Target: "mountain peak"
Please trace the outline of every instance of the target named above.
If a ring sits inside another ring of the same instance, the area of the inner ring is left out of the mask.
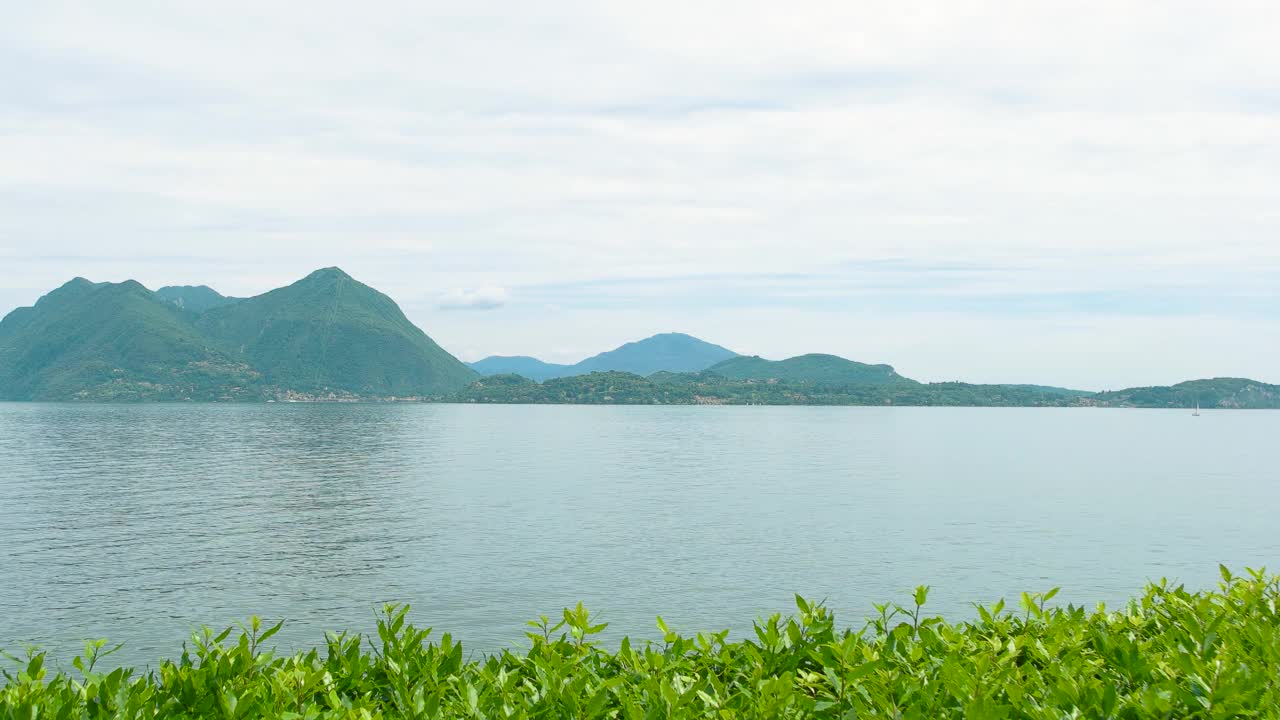
[[[364,396],[418,396],[455,391],[478,377],[473,371],[444,350],[408,320],[392,299],[354,279],[337,267],[319,269],[291,285],[209,309],[193,319],[194,325],[219,345],[230,350],[232,357],[254,368],[268,384],[306,392],[325,392],[338,389]]]
[[[96,283],[71,281],[41,299],[56,297],[60,300],[78,300],[92,293],[101,293],[103,297],[115,297],[128,294],[144,294],[149,296],[153,293],[136,280],[129,279],[121,282],[104,282]]]
[[[704,342],[697,338],[686,333],[674,332],[667,332],[663,333],[658,333],[642,340],[635,342],[661,341],[694,342]]]
[[[160,299],[183,309],[199,313],[209,309],[239,301],[235,298],[226,297],[206,285],[201,285],[189,286],[166,286],[155,291],[155,296]]]
[[[78,298],[99,287],[99,284],[78,276],[67,282],[43,296],[37,301],[36,305],[64,302]]]
[[[78,293],[96,288],[100,285],[80,276],[77,276],[47,294],[52,295],[62,293]]]
[[[316,270],[308,275],[304,280],[352,280],[352,277],[338,267],[334,266]]]

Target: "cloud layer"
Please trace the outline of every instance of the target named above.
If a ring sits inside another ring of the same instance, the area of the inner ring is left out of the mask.
[[[445,294],[440,300],[439,308],[443,310],[491,310],[503,307],[507,301],[507,293],[505,289],[493,287],[485,287],[474,289],[456,289]]]
[[[106,5],[49,1],[8,8],[0,36],[0,313],[74,276],[163,284],[207,283],[230,295],[258,293],[333,264],[390,293],[436,340],[468,359],[499,351],[573,360],[656,331],[682,330],[737,349],[777,357],[819,349],[895,366],[926,379],[1042,381],[1096,388],[1234,373],[1280,382],[1280,65],[1274,2],[941,3],[837,2],[556,2],[537,5],[313,2],[305,13],[236,0],[207,6],[126,1]],[[490,313],[444,312],[467,304],[502,308]]]

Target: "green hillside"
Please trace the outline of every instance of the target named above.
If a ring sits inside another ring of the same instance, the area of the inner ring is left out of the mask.
[[[689,392],[681,388],[657,384],[636,374],[610,371],[553,379],[538,383],[518,375],[508,374],[483,377],[449,399],[458,402],[506,404],[613,404],[619,405],[692,404],[693,398]]]
[[[844,384],[772,379],[766,380],[729,378],[712,371],[697,373],[658,372],[646,378],[626,373],[598,373],[550,380],[540,384],[515,375],[486,377],[450,397],[452,401],[474,403],[792,405],[1002,407],[1183,407],[1165,404],[1164,392],[1179,392],[1171,388],[1147,388],[1116,393],[1090,394],[1043,386],[1019,385],[985,385],[956,382],[926,383],[915,382]],[[1203,407],[1258,407],[1280,408],[1280,388],[1244,380],[1238,392],[1218,395],[1220,403]],[[1181,386],[1200,387],[1205,398],[1224,392],[1238,381],[1209,380],[1186,383]]]
[[[1095,394],[1088,391],[1077,390],[1053,386],[1033,384],[1011,384],[1006,387],[1042,392],[1054,395],[1073,397],[1080,397]]]
[[[3,343],[6,338],[16,336],[42,316],[57,312],[82,300],[100,286],[84,278],[77,277],[58,288],[39,298],[34,306],[17,308],[0,321],[0,343]],[[0,366],[1,373],[4,366]]]
[[[304,392],[342,391],[359,395],[394,396],[423,396],[455,391],[478,377],[476,373],[444,350],[407,319],[393,300],[334,267],[317,271],[292,285],[228,305],[212,308],[195,319],[195,326],[236,358],[259,370],[269,384]]]
[[[743,380],[797,382],[831,385],[878,385],[913,382],[899,375],[888,365],[870,365],[827,354],[807,354],[779,361],[770,361],[757,356],[745,356],[733,358],[710,367],[710,372],[732,379]]]
[[[410,323],[392,300],[335,269],[321,270],[288,287],[245,300],[228,299],[207,288],[169,288],[153,293],[135,281],[96,284],[79,277],[40,299],[34,306],[13,311],[0,324],[0,400],[237,400],[416,397],[437,396],[460,389],[478,376]]]
[[[961,383],[924,384],[908,381],[897,383],[828,384],[804,381],[735,379],[708,371],[699,373],[656,373],[646,378],[634,374],[613,372],[554,379],[540,384],[514,375],[495,376],[483,378],[451,398],[456,401],[474,403],[642,404],[785,405],[1039,407],[1067,406],[1071,399],[1058,393],[1014,385],[976,385]]]
[[[1197,404],[1204,408],[1241,409],[1267,409],[1280,408],[1280,386],[1241,378],[1215,378],[1184,382],[1171,386],[1144,387],[1099,393],[1092,397],[1093,404],[1109,406],[1126,406],[1150,408],[1194,408]]]
[[[160,300],[137,282],[94,284],[79,277],[40,299],[34,307],[16,310],[0,322],[0,398],[24,400],[57,399],[116,400],[173,399],[252,399],[261,378],[246,365],[232,360],[197,332],[183,311]]]
[[[155,295],[159,298],[191,312],[200,313],[212,308],[238,302],[240,298],[233,298],[224,296],[207,286],[171,286],[163,287],[155,291]]]

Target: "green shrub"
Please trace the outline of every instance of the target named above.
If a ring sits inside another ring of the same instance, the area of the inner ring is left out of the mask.
[[[100,672],[105,642],[92,642],[74,663],[79,675],[47,672],[44,654],[30,651],[0,687],[0,718],[212,717],[229,718],[802,718],[1280,718],[1280,578],[1255,571],[1235,578],[1224,568],[1219,590],[1195,593],[1162,581],[1120,610],[1049,607],[1055,591],[1023,595],[1018,610],[978,606],[974,621],[956,623],[922,615],[929,588],[919,587],[909,608],[883,605],[861,631],[838,630],[829,609],[797,597],[797,615],[759,621],[752,639],[733,642],[726,632],[685,637],[658,620],[661,641],[637,643],[624,639],[615,651],[592,640],[603,630],[580,604],[553,624],[547,617],[529,624],[530,649],[470,659],[448,635],[429,642],[429,632],[407,623],[407,606],[387,606],[375,637],[328,634],[324,648],[279,658],[263,647],[280,625],[266,629],[255,619],[231,642],[231,631],[198,633],[180,657],[141,677],[125,669]]]

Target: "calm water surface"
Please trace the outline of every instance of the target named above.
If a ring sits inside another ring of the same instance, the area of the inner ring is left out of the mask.
[[[0,404],[0,646],[12,652],[37,642],[66,665],[83,637],[125,640],[124,660],[141,666],[178,653],[182,641],[200,622],[221,627],[252,614],[288,619],[282,647],[317,644],[324,629],[368,629],[376,607],[386,601],[412,602],[418,623],[449,631],[479,651],[518,644],[525,620],[583,599],[619,632],[651,637],[657,613],[681,630],[749,629],[753,617],[790,608],[793,592],[826,599],[852,625],[870,613],[871,602],[901,598],[917,583],[931,584],[930,608],[967,618],[970,602],[1062,585],[1062,603],[1122,602],[1148,578],[1168,576],[1198,587],[1213,583],[1219,564],[1280,566],[1276,511],[1280,504],[1280,412],[1210,412],[1047,409],[776,408],[495,406],[97,405]]]

